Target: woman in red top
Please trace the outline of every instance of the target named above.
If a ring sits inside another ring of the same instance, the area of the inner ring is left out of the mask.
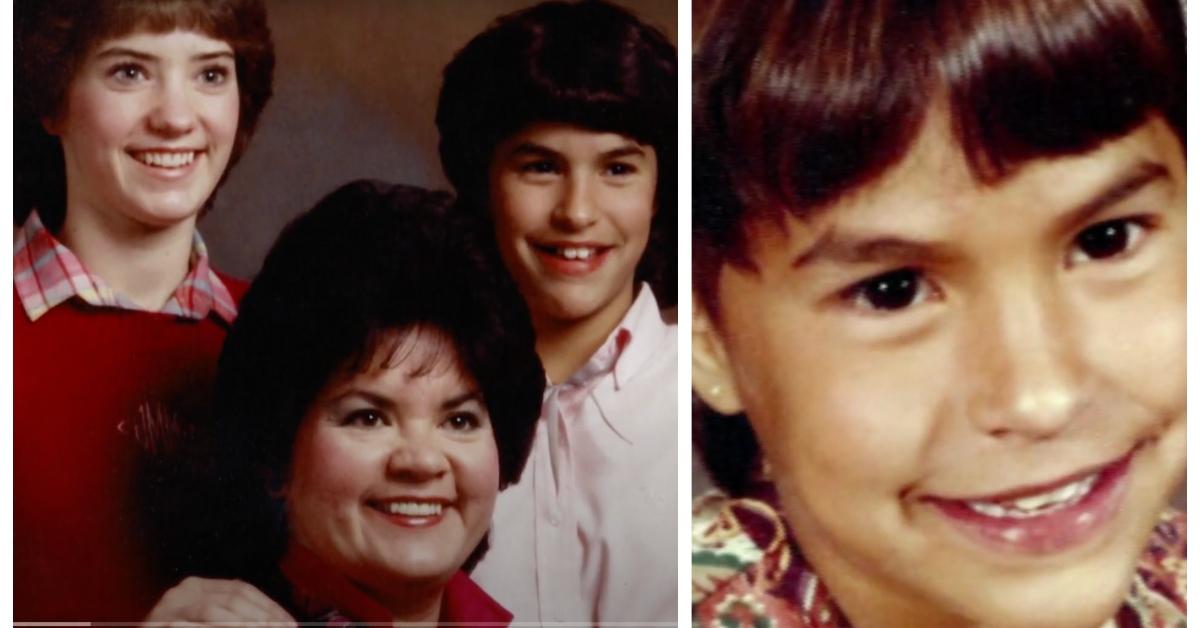
[[[186,538],[186,521],[171,515],[186,501],[172,483],[185,473],[198,418],[205,415],[217,354],[244,287],[213,270],[194,225],[230,166],[242,154],[271,91],[274,56],[264,8],[259,0],[148,2],[60,0],[21,4],[17,9],[16,234],[14,249],[14,615],[17,620],[136,620],[174,580],[190,548],[169,543],[169,535]]]

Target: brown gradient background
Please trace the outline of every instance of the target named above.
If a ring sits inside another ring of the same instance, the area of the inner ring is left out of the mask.
[[[240,278],[251,279],[283,225],[341,184],[356,178],[373,178],[428,187],[448,189],[437,155],[437,134],[434,117],[442,69],[459,49],[498,16],[537,3],[529,0],[338,0],[266,0],[276,51],[275,94],[265,109],[250,147],[215,198],[214,208],[199,224],[217,268]],[[616,0],[676,40],[676,8],[674,0]]]

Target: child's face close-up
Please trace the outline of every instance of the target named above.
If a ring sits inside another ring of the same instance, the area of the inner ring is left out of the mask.
[[[756,269],[725,265],[717,279],[718,327],[694,349],[712,372],[697,374],[697,392],[722,412],[744,411],[755,431],[790,525],[803,551],[855,625],[935,625],[939,622],[997,625],[1102,625],[1122,599],[1155,519],[1180,480],[1185,466],[1185,163],[1181,145],[1169,126],[1157,117],[1083,154],[1033,159],[992,185],[973,177],[943,115],[934,113],[902,160],[876,180],[805,217],[748,224],[747,254]],[[715,324],[698,309],[697,330],[702,335]]]
[[[238,128],[239,100],[233,50],[228,43],[194,31],[177,30],[166,34],[138,32],[100,42],[84,59],[69,85],[62,111],[44,124],[61,139],[65,158],[70,209],[95,213],[110,221],[119,220],[157,229],[194,219],[220,179],[229,159]]]
[[[459,569],[488,529],[499,484],[499,459],[491,422],[478,387],[462,373],[446,336],[419,330],[401,339],[390,358],[376,360],[371,369],[332,381],[316,398],[297,433],[290,476],[285,491],[291,536],[297,542],[366,589],[386,599],[407,599],[412,592],[442,586]]]
[[[634,272],[647,244],[653,215],[658,165],[654,149],[627,136],[558,123],[538,123],[529,126],[500,144],[494,154],[489,174],[490,202],[499,248],[537,320],[576,321],[610,308],[625,309],[632,300]]]

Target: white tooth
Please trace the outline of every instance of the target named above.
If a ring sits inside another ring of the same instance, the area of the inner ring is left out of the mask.
[[[195,159],[195,152],[171,153],[146,152],[139,154],[138,159],[144,163],[157,167],[176,168],[188,165]]]
[[[1052,495],[1043,493],[1038,495],[1029,496],[1015,500],[1013,504],[1017,509],[1028,511],[1039,509],[1052,501]]]
[[[436,503],[414,502],[389,502],[386,506],[387,513],[408,516],[435,516],[441,513],[442,508],[441,504]]]
[[[1005,509],[999,505],[986,502],[969,501],[967,502],[971,509],[980,514],[991,517],[1003,517],[1005,514]]]
[[[579,253],[578,249],[572,248],[568,248],[564,250],[564,252],[566,257],[573,260],[579,258]]]
[[[1087,495],[1097,480],[1099,474],[1093,474],[1081,480],[1064,485],[1054,490],[1013,500],[1008,508],[991,502],[973,501],[966,502],[974,511],[984,515],[994,517],[1027,518],[1044,515],[1074,505]]]
[[[1079,481],[1067,484],[1052,492],[1049,496],[1049,501],[1054,502],[1059,502],[1068,500],[1074,497],[1079,491],[1082,485]]]
[[[580,248],[579,259],[590,259],[593,253],[593,249],[589,248]]]

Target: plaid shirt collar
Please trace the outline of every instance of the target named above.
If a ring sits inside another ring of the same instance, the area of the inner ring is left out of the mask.
[[[89,272],[78,258],[45,228],[35,210],[14,236],[14,278],[16,289],[25,311],[31,321],[35,321],[54,307],[75,297],[94,307],[108,307],[140,311],[144,309],[106,285],[100,277]],[[196,233],[193,241],[189,272],[159,313],[199,320],[213,313],[226,322],[231,324],[236,316],[236,306],[228,289],[209,265],[207,251],[200,235]]]

